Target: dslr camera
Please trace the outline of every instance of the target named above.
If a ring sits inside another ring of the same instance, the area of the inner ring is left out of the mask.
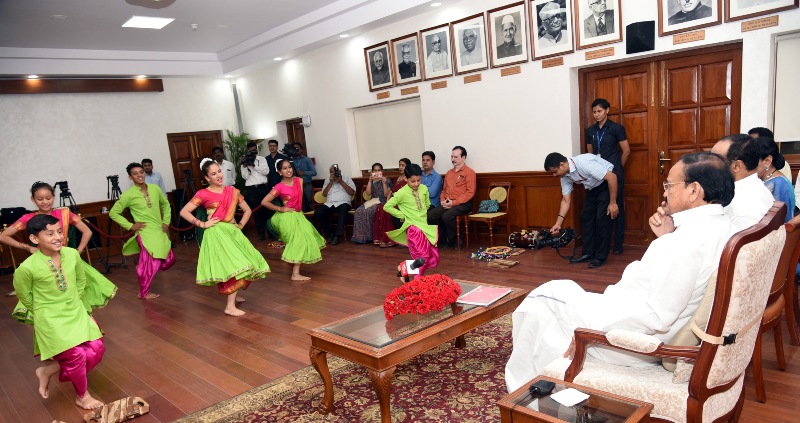
[[[337,163],[333,165],[334,173],[334,177],[336,178],[340,178],[342,175],[341,171]]]
[[[290,158],[292,158],[296,156],[299,152],[299,151],[293,144],[287,143],[286,143],[281,151],[282,153]]]
[[[257,151],[247,151],[241,160],[241,164],[246,167],[250,167],[255,166],[255,162],[257,155]]]

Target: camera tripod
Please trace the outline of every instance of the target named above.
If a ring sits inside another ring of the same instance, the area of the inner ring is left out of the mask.
[[[121,190],[118,183],[118,175],[107,176],[108,186],[108,196],[112,208],[121,195]],[[110,252],[111,242],[110,238],[107,242],[107,247],[106,256],[104,262],[106,274],[110,273],[112,268],[122,268],[127,269],[127,259],[123,254],[120,263],[110,263]],[[109,215],[107,229],[107,233],[111,233],[112,220]],[[120,226],[119,232],[121,236],[124,230]]]
[[[186,221],[180,216],[180,213],[179,207],[183,207],[188,194],[190,199],[196,192],[191,172],[189,169],[184,169],[184,177],[181,188],[182,192],[180,199],[175,198],[176,204],[176,212],[174,215],[176,219],[174,227],[181,228],[181,224]],[[196,237],[193,231],[188,230],[180,233],[180,239],[185,242]]]
[[[70,210],[70,211],[76,214],[79,213],[79,209],[68,187],[68,183],[65,181],[60,182],[56,182],[53,186],[60,188],[59,197],[59,207],[65,207],[65,204]]]

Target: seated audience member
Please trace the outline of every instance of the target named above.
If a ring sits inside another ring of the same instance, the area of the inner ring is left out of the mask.
[[[423,172],[422,177],[422,184],[428,188],[430,199],[431,207],[438,207],[440,204],[440,196],[443,186],[443,180],[440,174],[434,170],[435,160],[435,153],[431,151],[426,151],[422,153],[422,168]]]
[[[373,241],[373,225],[374,219],[378,205],[386,202],[392,191],[392,184],[391,180],[383,175],[383,166],[379,163],[373,163],[371,170],[371,174],[365,190],[365,197],[369,197],[366,203],[358,207],[355,212],[353,233],[351,241],[361,244],[367,243]]]
[[[584,185],[586,189],[585,201],[580,217],[583,240],[583,254],[569,261],[574,264],[589,261],[588,268],[596,268],[605,264],[609,253],[612,230],[612,220],[617,217],[619,210],[616,200],[617,196],[618,182],[611,163],[597,155],[589,153],[567,158],[559,153],[553,152],[546,157],[544,167],[546,171],[560,178],[562,197],[555,223],[549,230],[553,233],[558,233],[571,206],[572,192],[576,183]]]
[[[446,173],[440,198],[440,205],[428,210],[428,224],[439,225],[440,239],[450,247],[456,247],[456,237],[457,233],[456,222],[456,216],[469,214],[472,210],[477,181],[475,172],[465,164],[467,152],[463,146],[455,146],[451,154],[451,161],[453,168]]]
[[[315,218],[322,228],[325,236],[332,245],[338,244],[344,237],[344,228],[349,210],[351,209],[351,201],[356,189],[352,179],[342,174],[341,170],[334,172],[334,165],[329,168],[330,177],[324,181],[322,194],[326,197],[326,202],[318,207],[314,212]],[[332,227],[331,221],[334,213],[338,214],[338,219],[335,233]]]
[[[661,224],[654,226],[653,221],[658,215],[651,216],[651,228],[660,237],[651,243],[641,260],[634,261],[627,266],[619,282],[606,288],[604,294],[587,292],[570,280],[553,280],[533,290],[513,313],[513,350],[505,370],[507,389],[513,391],[540,374],[549,363],[562,356],[571,356],[574,348],[574,330],[579,327],[605,331],[617,328],[640,332],[667,341],[689,320],[702,299],[708,279],[718,265],[722,251],[731,233],[731,220],[723,211],[723,206],[729,204],[734,194],[734,181],[725,161],[716,154],[701,152],[684,156],[672,167],[664,184],[665,216],[660,216]],[[587,351],[593,358],[620,365],[639,367],[653,365],[649,357],[594,347]]]
[[[294,144],[296,154],[293,159],[294,166],[296,170],[296,176],[303,178],[303,192],[302,211],[305,212],[313,210],[313,189],[312,178],[317,175],[317,173],[312,159],[304,155],[304,149],[303,145],[299,143]]]
[[[761,138],[769,138],[774,140],[774,136],[772,131],[770,129],[762,127],[754,127],[748,131],[748,135],[754,139]],[[787,166],[779,170],[791,183],[793,176],[790,167]],[[787,217],[791,218],[793,214],[792,209],[789,209],[789,214],[788,212]]]
[[[226,186],[231,186],[235,185],[236,181],[236,173],[235,168],[232,162],[226,160],[225,156],[224,151],[221,147],[217,146],[212,149],[212,156],[214,160],[219,166],[223,174],[223,184]]]
[[[792,219],[794,215],[795,203],[795,194],[791,182],[779,170],[785,166],[785,160],[779,151],[777,145],[772,138],[760,137],[754,141],[759,146],[760,158],[757,174],[771,193],[774,199],[785,203],[789,212],[786,216],[786,222]]]
[[[730,204],[725,208],[725,212],[730,218],[735,232],[748,228],[760,221],[772,205],[774,200],[772,195],[759,178],[757,172],[760,153],[758,145],[752,138],[744,134],[735,134],[723,138],[713,146],[711,152],[727,158],[735,181],[735,195]]]
[[[384,210],[384,203],[377,206],[373,226],[373,243],[382,248],[393,247],[397,243],[391,239],[387,233],[393,231],[403,225],[398,217],[395,217]],[[412,165],[410,159],[406,158],[399,159],[398,167],[401,173],[393,185],[388,198],[391,199],[395,193],[405,186],[408,182],[404,172],[407,167]]]

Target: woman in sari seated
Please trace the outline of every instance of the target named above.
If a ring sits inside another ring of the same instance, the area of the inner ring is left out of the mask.
[[[364,244],[373,241],[373,230],[374,218],[377,208],[376,206],[384,204],[392,192],[392,183],[390,179],[382,175],[383,167],[379,162],[372,165],[370,180],[366,187],[365,194],[370,197],[366,203],[361,205],[355,210],[354,219],[354,225],[352,241],[360,244]]]
[[[795,207],[795,195],[794,188],[791,183],[779,170],[785,166],[785,160],[773,139],[764,137],[760,137],[755,140],[759,147],[760,155],[760,159],[757,172],[759,177],[764,181],[765,185],[771,192],[775,200],[781,201],[785,203],[788,211],[786,216],[785,223],[793,218]]]
[[[0,233],[0,242],[12,248],[18,248],[33,254],[37,251],[37,247],[16,240],[12,237],[17,233],[24,230],[29,220],[37,215],[50,215],[59,220],[64,239],[62,244],[69,245],[69,236],[70,228],[75,228],[81,235],[76,248],[79,254],[84,252],[92,236],[92,232],[79,216],[75,215],[66,207],[57,208],[53,209],[54,199],[54,188],[47,183],[39,181],[34,183],[31,188],[31,201],[38,207],[36,212],[25,214],[13,224]],[[86,310],[90,315],[94,309],[105,307],[117,292],[117,287],[89,264],[82,260],[78,263],[83,267],[86,278],[86,288],[81,299]],[[23,323],[33,324],[33,315],[22,303],[18,303],[11,316]]]
[[[396,242],[389,238],[386,233],[394,230],[402,225],[399,220],[388,213],[384,210],[385,204],[377,205],[373,226],[373,243],[383,248],[395,246]],[[399,162],[399,168],[401,175],[392,187],[392,193],[390,193],[389,198],[407,184],[407,180],[404,171],[407,167],[411,165],[411,161],[407,158],[402,158]]]
[[[208,188],[198,191],[180,212],[182,218],[204,229],[203,238],[198,259],[196,281],[198,285],[216,285],[220,294],[227,295],[225,314],[232,316],[240,316],[246,313],[236,307],[236,303],[245,301],[242,297],[237,298],[238,289],[246,289],[253,280],[264,278],[270,270],[268,265],[261,254],[240,231],[251,217],[251,210],[237,188],[223,185],[223,173],[218,164],[209,158],[201,160],[201,169],[209,184]],[[199,221],[192,213],[200,206],[205,208],[210,218],[206,221]],[[243,212],[241,220],[237,223],[234,216],[238,206]]]

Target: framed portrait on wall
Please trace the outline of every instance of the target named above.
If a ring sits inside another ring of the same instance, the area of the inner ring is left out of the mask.
[[[491,66],[495,68],[529,61],[527,42],[528,44],[527,27],[525,23],[524,1],[515,3],[487,11],[489,43]]]
[[[481,13],[450,23],[451,47],[453,54],[456,74],[460,74],[482,70],[488,68],[484,14]]]
[[[578,50],[622,41],[622,30],[623,26],[620,0],[573,0],[573,9],[576,13],[575,26],[575,34]]]
[[[753,17],[769,14],[798,7],[800,0],[725,0],[725,22],[747,19]]]
[[[391,40],[390,46],[394,55],[393,61],[396,65],[393,68],[396,85],[402,85],[421,81],[423,76],[423,71],[421,68],[419,59],[420,55],[418,35],[415,33]]]
[[[451,51],[450,33],[448,24],[444,24],[439,26],[430,28],[420,31],[420,40],[423,51],[424,73],[424,79],[429,80],[451,76],[453,75],[453,67]]]
[[[376,91],[393,86],[392,62],[389,52],[389,44],[385,42],[364,48],[366,68],[368,78],[368,82],[370,91]]]
[[[571,0],[529,0],[529,16],[532,52],[534,60],[565,54],[574,51],[572,24],[573,20]]]
[[[722,20],[722,0],[658,0],[659,24],[659,36],[665,36],[720,24]]]

